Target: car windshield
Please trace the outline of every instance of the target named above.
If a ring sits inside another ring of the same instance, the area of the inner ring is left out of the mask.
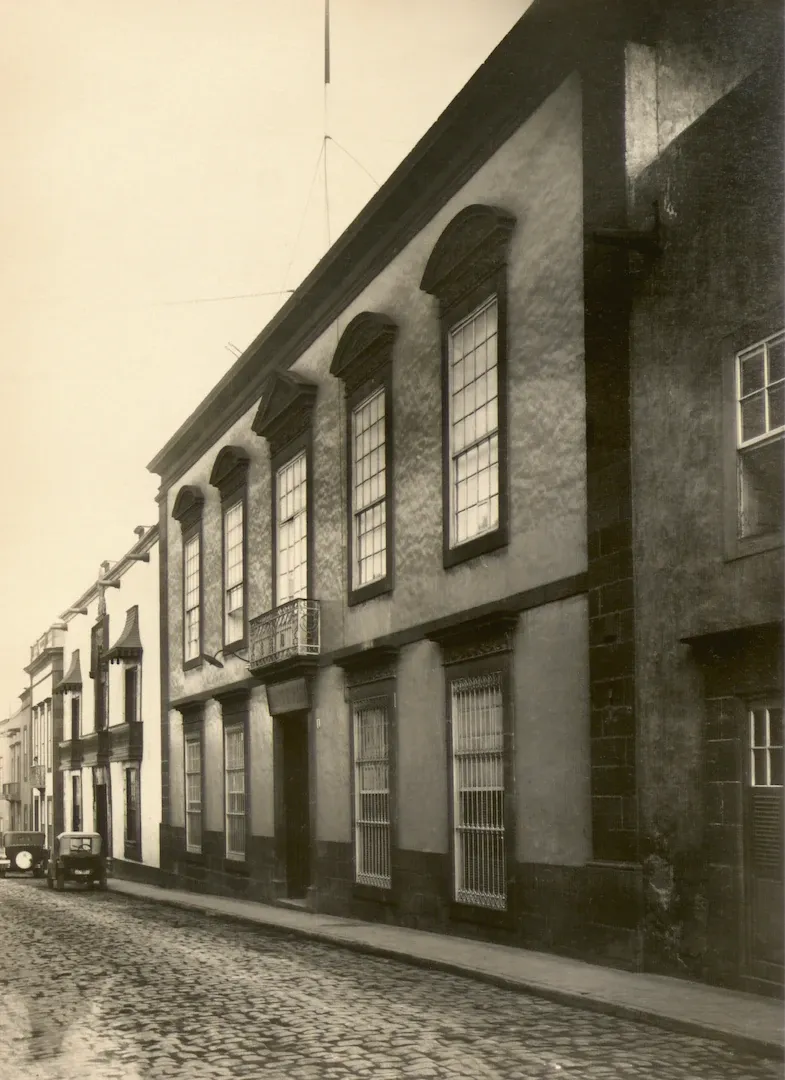
[[[6,832],[3,837],[3,845],[6,847],[38,847],[43,846],[44,840],[44,835],[39,833],[11,832]]]
[[[64,845],[66,850],[72,852],[97,852],[100,841],[96,838],[90,837],[69,837],[64,839]]]

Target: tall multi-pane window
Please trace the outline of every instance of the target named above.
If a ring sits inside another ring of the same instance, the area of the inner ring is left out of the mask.
[[[139,845],[141,830],[141,808],[139,782],[139,771],[137,766],[125,768],[125,813],[124,817],[125,843],[129,845]]]
[[[75,742],[79,740],[80,736],[80,719],[81,699],[78,694],[74,694],[71,699],[71,731],[70,736],[71,740]]]
[[[125,668],[124,673],[124,722],[128,724],[136,722],[139,718],[139,668],[136,666],[130,666]]]
[[[225,727],[225,786],[226,852],[227,858],[245,859],[246,836],[245,771],[244,730],[243,725]]]
[[[352,586],[357,589],[385,577],[387,570],[386,540],[387,536],[386,507],[387,481],[386,470],[385,419],[385,389],[380,388],[352,411],[352,470],[353,490],[352,494],[353,546],[354,561]]]
[[[785,331],[780,331],[739,352],[736,357],[736,405],[738,468],[739,536],[748,537],[777,532],[782,529],[785,504],[783,499],[785,464],[783,460],[785,437]]]
[[[52,740],[53,736],[52,727],[52,713],[51,700],[47,699],[45,703],[45,719],[44,723],[46,744],[45,749],[46,763],[47,771],[52,771]]]
[[[186,840],[187,851],[200,852],[202,844],[202,773],[201,750],[201,736],[198,734],[185,737]]]
[[[307,497],[306,452],[302,451],[276,471],[276,542],[277,606],[291,600],[307,597]]]
[[[200,536],[197,532],[184,543],[184,655],[186,662],[198,658],[200,650]]]
[[[497,528],[499,524],[499,462],[497,354],[497,299],[493,297],[451,328],[448,337],[449,373],[450,533],[450,545],[458,545]]]
[[[244,543],[243,534],[244,526],[243,515],[244,503],[240,501],[225,510],[223,515],[224,525],[223,533],[224,551],[224,609],[225,613],[224,644],[229,644],[241,640],[244,636]]]
[[[356,882],[378,887],[391,888],[391,829],[388,701],[385,696],[360,700],[354,702],[355,835]]]
[[[505,794],[503,745],[504,741],[502,677],[500,671],[452,680],[450,687],[454,854],[454,895],[457,902],[502,910],[506,908]]]

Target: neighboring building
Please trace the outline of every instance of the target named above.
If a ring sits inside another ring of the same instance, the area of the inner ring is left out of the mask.
[[[661,46],[637,50],[633,68],[647,131],[630,185],[630,222],[643,225],[655,199],[660,209],[662,249],[633,288],[623,332],[629,327],[631,388],[629,440],[632,461],[635,646],[636,758],[621,714],[597,694],[596,720],[606,738],[607,760],[636,766],[641,838],[661,891],[648,890],[649,945],[678,950],[681,962],[697,973],[763,990],[783,986],[783,471],[785,423],[785,320],[784,305],[782,5],[715,4],[708,20],[700,4],[679,4],[664,8]],[[595,589],[596,633],[593,645],[617,674],[632,663],[620,647],[599,644],[618,631],[624,616],[605,616],[606,597],[621,589],[632,607],[629,580]],[[606,527],[595,562],[598,585],[609,568],[621,579],[628,553],[606,554]],[[617,788],[606,813],[612,819],[628,793]],[[607,401],[608,385],[596,385],[589,410]],[[619,175],[615,191],[621,213],[623,178]],[[603,199],[614,194],[606,176]]]
[[[53,690],[63,676],[63,646],[66,623],[56,622],[32,645],[30,664],[24,669],[30,678],[31,739],[32,829],[46,833],[47,845],[51,850],[52,839],[61,828],[61,779],[54,764],[54,749],[62,730],[62,702]]]
[[[781,719],[782,431],[781,14],[776,6],[666,1],[644,20],[626,4],[537,1],[287,303],[149,466],[161,476],[162,776],[161,879],[167,883],[520,943],[633,967],[677,968],[701,977],[772,988],[781,978]]]
[[[159,827],[161,799],[158,526],[137,529],[138,542],[116,564],[102,563],[100,578],[62,615],[68,628],[67,669],[55,692],[62,705],[63,729],[56,745],[63,793],[61,820],[64,829],[96,831],[102,835],[116,875],[142,879],[155,873],[159,866]]]
[[[0,740],[5,739],[7,745],[5,749],[7,765],[3,771],[2,792],[9,802],[8,825],[10,829],[25,830],[29,828],[33,818],[33,791],[31,771],[32,751],[31,742],[32,730],[30,700],[30,689],[25,689],[19,697],[21,705],[0,731]]]

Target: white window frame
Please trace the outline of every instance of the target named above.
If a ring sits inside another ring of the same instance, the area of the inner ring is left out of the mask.
[[[507,909],[507,842],[505,824],[505,804],[507,800],[504,753],[504,676],[502,671],[491,671],[452,678],[449,687],[451,734],[450,745],[452,778],[453,894],[457,903],[503,911]],[[476,695],[474,706],[461,709],[461,699],[471,694]]]
[[[295,599],[307,599],[308,579],[308,524],[307,501],[308,497],[307,454],[304,448],[276,469],[275,493],[276,535],[276,607]],[[290,570],[290,553],[296,551],[303,558]]]
[[[391,861],[392,839],[390,765],[390,731],[389,696],[357,698],[352,703],[353,725],[355,828],[355,879],[357,883],[385,889],[391,888]],[[369,734],[366,722],[376,725],[376,730]]]
[[[465,316],[449,327],[447,334],[448,348],[449,530],[449,547],[455,548],[500,529],[500,478],[499,445],[501,436],[499,410],[500,404],[498,380],[499,298],[495,292]],[[479,345],[485,345],[484,367],[480,374],[476,373],[477,358],[481,355],[476,346],[469,350],[464,347],[463,336],[492,310],[494,314],[494,328]],[[468,511],[473,506],[480,507],[487,504],[488,514],[486,524],[471,531],[463,530],[460,515],[468,522]],[[493,363],[489,364],[487,343],[493,340]],[[485,392],[482,404],[477,407],[476,398],[477,391]],[[490,423],[492,402],[495,406],[495,420]],[[477,496],[475,503],[468,503],[474,489]],[[487,497],[482,497],[486,487],[487,473]]]
[[[785,346],[785,330],[780,330],[738,351],[735,356],[734,367],[735,420],[737,459],[737,526],[740,539],[751,539],[780,531],[782,525],[754,530],[748,527],[747,495],[745,489],[745,460],[769,446],[785,441],[785,423],[772,426],[770,405],[772,390],[785,386],[785,376],[772,380],[771,373],[770,351],[774,345]],[[744,439],[743,414],[744,403],[761,397],[763,406],[763,431],[749,438]],[[744,362],[763,350],[763,384],[745,394],[742,375]]]
[[[387,498],[386,387],[382,385],[374,390],[352,409],[351,427],[352,525],[352,590],[358,590],[385,578],[387,574]],[[370,540],[372,547],[370,554],[364,553],[363,544]],[[365,565],[371,559],[371,570],[369,576],[363,576]],[[369,517],[372,528],[361,531]],[[374,406],[380,402],[381,408],[377,408],[374,416]]]
[[[750,786],[754,788],[782,788],[783,769],[782,714],[782,702],[775,704],[769,701],[752,704],[748,711],[748,734],[749,776]],[[779,729],[779,742],[773,737],[771,715],[775,711],[780,712]],[[771,768],[775,754],[779,762],[778,768]],[[775,772],[779,772],[779,782],[772,782],[772,777]]]
[[[243,639],[245,632],[245,590],[244,581],[245,569],[244,562],[245,540],[245,501],[242,497],[223,509],[223,578],[224,600],[224,645],[228,645]],[[239,515],[239,522],[231,520]]]
[[[184,740],[184,775],[186,850],[192,853],[201,853],[202,849],[203,823],[203,800],[202,741],[201,732],[190,734],[186,733]],[[188,746],[196,746],[198,753],[198,770],[189,768]],[[189,789],[189,777],[198,779],[198,800],[191,798],[194,789]],[[198,817],[198,844],[193,837],[194,819]]]
[[[197,531],[183,541],[183,639],[184,661],[187,663],[198,658],[200,654],[201,630],[201,532]],[[192,632],[195,626],[195,641]],[[195,562],[195,582],[193,568]],[[189,574],[192,580],[189,586]]]
[[[224,747],[225,835],[226,859],[244,861],[246,857],[247,839],[247,782],[245,756],[245,724],[226,724],[224,728]],[[230,761],[230,740],[239,735],[241,752],[239,760],[235,757]],[[233,846],[233,829],[234,825],[242,835],[242,847]],[[237,783],[241,780],[241,786]]]

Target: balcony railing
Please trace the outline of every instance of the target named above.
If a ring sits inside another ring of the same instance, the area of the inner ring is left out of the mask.
[[[2,793],[5,798],[11,801],[19,801],[20,797],[20,782],[6,782],[2,784]]]
[[[46,785],[46,767],[43,765],[32,765],[30,771],[31,786],[39,790],[45,789]]]
[[[30,648],[31,664],[47,650],[61,647],[63,642],[62,631],[51,627],[46,633],[42,635]]]
[[[296,599],[279,606],[250,621],[250,636],[249,665],[252,670],[266,668],[284,661],[304,657],[316,657],[320,651],[320,606],[318,600]]]

